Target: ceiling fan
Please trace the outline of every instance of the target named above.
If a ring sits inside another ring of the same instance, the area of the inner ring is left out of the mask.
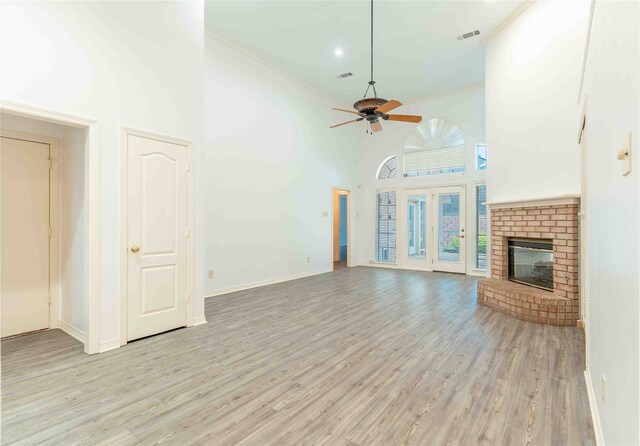
[[[363,99],[359,100],[353,104],[355,111],[336,108],[332,108],[335,110],[359,115],[360,117],[356,119],[331,126],[333,128],[359,121],[366,120],[369,124],[372,133],[383,130],[379,119],[385,120],[418,123],[422,122],[422,117],[415,115],[403,115],[389,114],[387,113],[401,106],[403,104],[396,100],[387,100],[382,98],[378,98],[373,77],[373,0],[371,0],[371,77]],[[373,90],[374,97],[370,98],[366,97],[370,89]]]

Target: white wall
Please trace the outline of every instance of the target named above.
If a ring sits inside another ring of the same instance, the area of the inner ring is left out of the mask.
[[[579,193],[580,185],[579,153],[576,143],[576,105],[588,18],[589,2],[585,0],[572,1],[537,1],[505,29],[488,43],[486,49],[486,86],[487,140],[491,168],[487,174],[488,201],[512,200]]]
[[[120,131],[122,127],[129,127],[194,141],[196,156],[196,209],[200,210],[200,179],[205,176],[200,160],[203,129],[203,5],[199,2],[2,2],[0,92],[2,99],[95,119],[99,122],[100,154],[100,313],[99,332],[101,349],[117,346],[120,333],[120,149]],[[196,257],[196,277],[203,278],[202,255],[202,216],[196,211],[195,225]],[[201,320],[204,311],[202,281],[198,279],[194,297],[194,319]]]
[[[354,188],[355,154],[358,139],[353,128],[328,129],[337,120],[330,108],[339,105],[207,34],[205,38],[205,68],[206,90],[205,119],[206,153],[204,163],[207,174],[204,190],[207,234],[205,240],[206,268],[216,271],[213,279],[205,279],[207,294],[212,295],[271,281],[332,270],[332,187]]]
[[[458,124],[464,133],[467,152],[467,170],[465,174],[457,173],[415,177],[402,177],[402,155],[407,138],[415,128],[415,124],[396,122],[382,122],[384,131],[371,135],[366,135],[362,126],[358,154],[358,180],[356,216],[355,220],[357,229],[354,262],[368,266],[370,259],[375,259],[375,238],[376,190],[390,188],[399,190],[403,188],[431,187],[443,185],[459,185],[463,184],[467,186],[466,227],[469,235],[466,239],[467,245],[467,272],[472,272],[475,267],[475,184],[484,183],[485,171],[477,171],[475,167],[475,144],[485,143],[485,93],[483,88],[475,88],[470,90],[404,105],[395,111],[399,114],[413,114],[422,115],[424,121],[433,117],[446,118]],[[376,175],[380,164],[390,155],[397,155],[398,162],[397,179],[377,180]],[[492,150],[489,146],[488,168],[493,170]],[[400,251],[400,241],[397,247]]]
[[[59,221],[52,222],[55,230],[59,232],[60,251],[58,254],[60,277],[52,277],[52,287],[59,287],[59,297],[57,313],[63,325],[70,326],[76,334],[84,332],[84,318],[85,298],[87,290],[86,273],[86,264],[88,257],[86,239],[87,233],[84,204],[84,158],[86,142],[86,130],[64,126],[2,113],[0,117],[0,124],[3,129],[24,133],[55,138],[59,141],[59,157],[58,161],[59,183],[59,198],[58,209]]]
[[[584,93],[580,110],[586,99],[587,115],[586,135],[588,192],[587,197],[587,215],[589,227],[589,265],[588,284],[590,308],[587,325],[589,357],[587,376],[594,391],[594,400],[606,445],[640,445],[640,301],[640,237],[638,233],[640,226],[640,112],[640,3],[597,1],[595,5],[585,77]],[[625,177],[621,176],[622,162],[616,159],[617,150],[622,147],[628,131],[632,131],[632,173]],[[602,399],[601,378],[604,373],[607,381],[606,405]]]

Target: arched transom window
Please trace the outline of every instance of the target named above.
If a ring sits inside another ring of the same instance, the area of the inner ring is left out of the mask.
[[[379,179],[385,179],[396,178],[397,170],[397,160],[396,156],[391,156],[383,161],[379,167],[377,177]]]
[[[431,118],[418,125],[406,141],[404,152],[404,176],[415,176],[448,173],[465,172],[466,168],[465,139],[464,134],[457,124],[444,118]]]

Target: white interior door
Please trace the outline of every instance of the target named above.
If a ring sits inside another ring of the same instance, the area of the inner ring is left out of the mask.
[[[465,254],[466,250],[465,215],[465,188],[461,186],[455,187],[438,188],[433,190],[433,204],[435,213],[434,236],[435,245],[434,250],[433,269],[439,271],[462,273],[466,272]]]
[[[50,189],[49,166],[50,148],[48,144],[34,142],[11,138],[4,137],[0,138],[1,160],[1,297],[1,337],[49,328],[49,276],[50,268],[49,245],[49,197]]]
[[[429,190],[406,190],[403,194],[403,206],[402,215],[405,223],[402,229],[401,257],[401,266],[408,269],[431,270],[431,265],[429,261],[430,255],[428,241],[428,232],[427,230],[429,218],[428,212],[429,206]]]
[[[127,314],[128,320],[127,339],[131,340],[187,325],[188,277],[187,251],[188,225],[188,148],[178,144],[127,134],[128,170],[128,299]]]

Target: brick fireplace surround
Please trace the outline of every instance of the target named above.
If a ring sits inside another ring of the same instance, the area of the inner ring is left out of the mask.
[[[490,259],[491,271],[490,278],[479,280],[478,285],[478,302],[515,318],[531,322],[548,325],[576,325],[579,318],[578,214],[579,210],[579,199],[575,197],[558,198],[514,203],[488,203],[491,216],[491,248]],[[553,272],[554,290],[549,291],[514,282],[508,281],[508,241],[510,237],[537,239],[550,239],[553,243]]]

